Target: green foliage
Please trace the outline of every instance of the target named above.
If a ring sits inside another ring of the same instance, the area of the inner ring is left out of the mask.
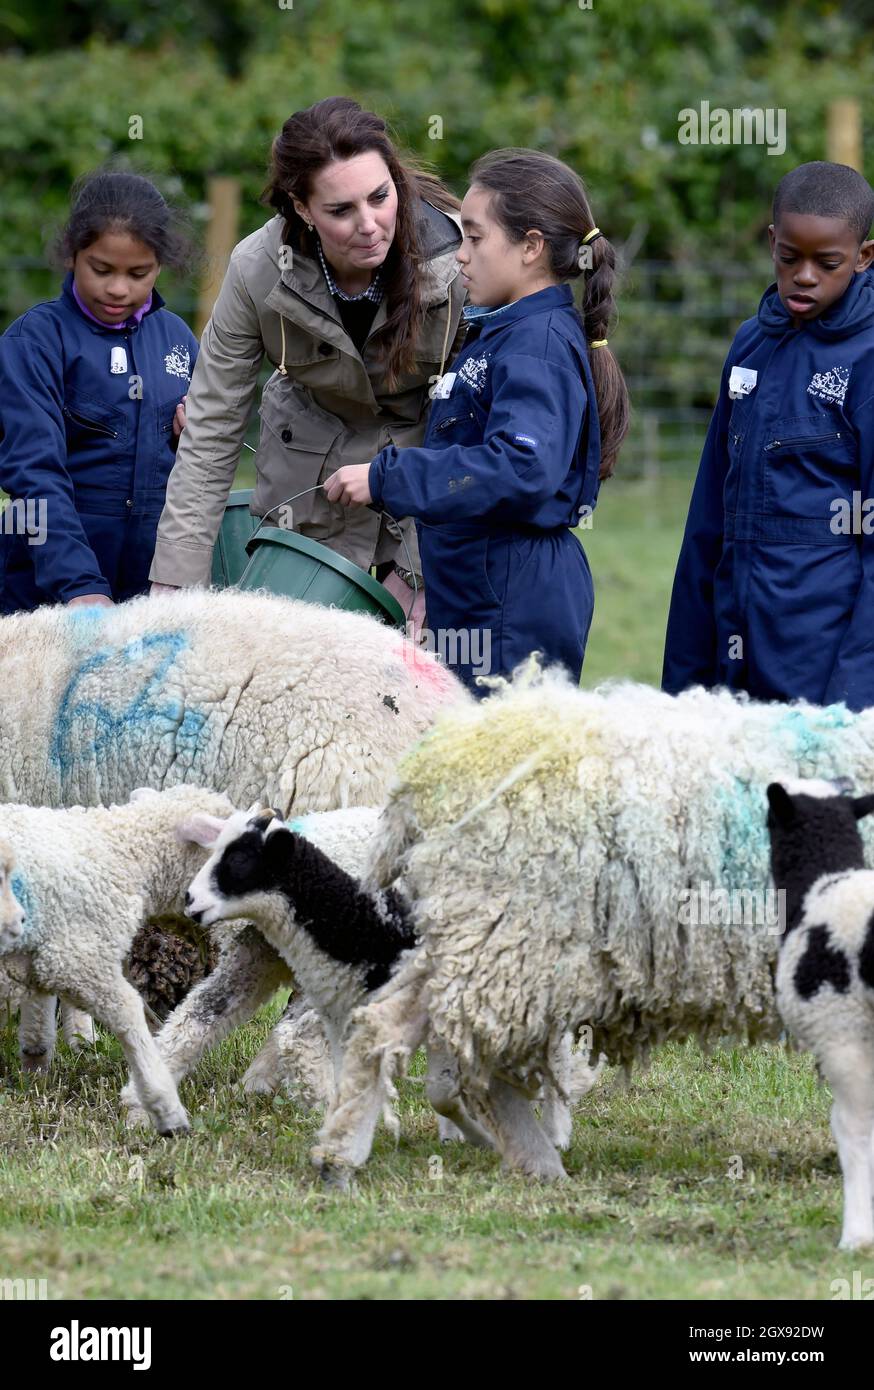
[[[398,9],[381,0],[280,0],[234,0],[217,7],[206,0],[182,0],[170,9],[156,0],[44,1],[0,4],[0,158],[0,329],[37,299],[56,294],[57,274],[45,269],[45,243],[64,217],[70,184],[77,175],[111,158],[156,175],[167,193],[187,199],[202,231],[208,175],[237,175],[243,192],[241,236],[268,217],[259,203],[272,138],[290,113],[333,93],[348,94],[384,115],[402,146],[430,162],[457,193],[464,194],[470,164],[487,149],[519,145],[549,150],[575,168],[588,184],[599,226],[636,258],[669,262],[684,271],[721,262],[741,272],[750,290],[729,316],[688,322],[642,296],[634,304],[634,267],[620,306],[623,320],[615,345],[628,354],[636,401],[644,406],[685,405],[707,411],[729,339],[771,277],[764,243],[773,189],[781,174],[803,160],[824,157],[827,105],[836,95],[862,98],[868,148],[874,148],[869,94],[874,76],[874,40],[863,1],[778,0],[766,7],[741,2],[727,17],[723,0],[592,0],[591,10],[567,0],[428,0]],[[778,107],[786,111],[786,152],[771,156],[764,145],[679,145],[678,112],[706,100],[713,107]],[[160,285],[175,310],[191,315],[196,286],[174,286],[165,275]],[[645,379],[653,374],[653,343],[658,351],[660,401],[651,399]],[[143,117],[143,139],[129,139],[130,117]]]

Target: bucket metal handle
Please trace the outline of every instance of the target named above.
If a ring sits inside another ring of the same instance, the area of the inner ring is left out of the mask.
[[[408,610],[405,616],[408,623],[412,620],[412,614],[419,591],[411,555],[401,527],[397,520],[384,510],[372,508],[380,517],[385,519],[389,526],[396,528],[398,537],[404,549],[410,572],[413,578],[413,596]],[[324,488],[323,483],[306,488],[274,505],[261,517],[251,539],[258,535],[267,518],[273,512],[307,494]],[[251,445],[245,444],[246,448],[250,449],[253,453],[257,452]]]

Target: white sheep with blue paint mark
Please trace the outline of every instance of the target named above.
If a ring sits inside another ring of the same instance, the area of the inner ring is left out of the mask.
[[[182,911],[187,885],[204,856],[193,844],[180,842],[174,829],[181,818],[200,812],[226,816],[233,808],[224,794],[181,785],[161,793],[142,789],[127,804],[109,807],[54,809],[0,804],[0,837],[14,855],[15,893],[23,911],[17,924],[8,925],[0,941],[0,961],[10,976],[37,1001],[53,1001],[54,995],[97,1018],[120,1040],[143,1108],[161,1134],[187,1130],[188,1122],[173,1081],[150,1034],[141,997],[125,977],[124,967],[132,942],[143,921],[153,914]]]
[[[225,791],[236,806],[265,801],[285,814],[380,803],[400,753],[428,728],[446,702],[471,699],[453,675],[399,632],[369,617],[262,594],[186,590],[170,595],[140,598],[112,608],[49,607],[0,619],[0,800],[38,806],[98,805],[125,801],[136,787],[166,788],[182,783]],[[0,1000],[14,996],[16,986],[0,970]]]
[[[557,1030],[585,1028],[594,1052],[629,1066],[666,1039],[775,1038],[781,1030],[772,983],[780,932],[779,901],[772,900],[765,788],[785,776],[848,776],[874,786],[874,710],[759,703],[698,687],[677,697],[626,681],[583,692],[555,671],[539,675],[531,664],[473,708],[450,710],[400,763],[368,877],[374,889],[394,885],[408,897],[423,945],[352,1020],[335,1107],[328,1114],[313,1159],[326,1170],[362,1163],[370,1148],[368,1126],[382,1078],[380,1059],[389,1048],[400,1062],[417,1043],[420,1017],[460,1064],[464,1098],[475,1117],[494,1135],[507,1163],[539,1176],[563,1177],[559,1154],[522,1102],[549,1070],[549,1048]],[[700,906],[716,899],[728,920],[704,922]]]
[[[839,786],[823,780],[805,779],[772,783],[768,788],[772,867],[776,889],[785,894],[786,933],[781,942],[776,977],[778,1010],[787,1028],[801,1046],[812,1052],[834,1095],[831,1122],[843,1174],[844,1210],[840,1248],[850,1250],[874,1245],[874,871],[866,869],[858,822],[874,810],[874,794],[855,797],[839,794]]]

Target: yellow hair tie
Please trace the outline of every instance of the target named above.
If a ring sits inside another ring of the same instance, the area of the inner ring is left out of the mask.
[[[594,227],[591,231],[582,238],[581,245],[584,245],[592,239],[601,233],[599,227]]]
[[[590,341],[589,346],[593,348],[597,348],[604,347],[608,346],[608,340],[604,339],[605,340],[594,340]]]

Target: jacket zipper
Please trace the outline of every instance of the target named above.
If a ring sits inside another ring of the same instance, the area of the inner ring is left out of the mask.
[[[117,432],[112,430],[106,425],[91,420],[86,417],[77,414],[65,406],[62,413],[70,420],[75,423],[111,438],[117,438]]]
[[[474,418],[472,412],[468,412],[465,416],[460,416],[450,417],[443,421],[435,427],[435,434],[440,432],[446,429],[450,426],[456,423],[461,419],[467,419]]]
[[[765,451],[771,451],[778,448],[809,444],[818,444],[842,438],[840,431],[818,436],[808,436],[772,441],[765,446]]]

